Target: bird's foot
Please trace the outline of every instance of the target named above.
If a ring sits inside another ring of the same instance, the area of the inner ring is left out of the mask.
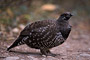
[[[55,57],[57,55],[52,53],[51,54],[50,50],[41,50],[42,55],[45,55],[47,58],[47,56],[51,56]]]

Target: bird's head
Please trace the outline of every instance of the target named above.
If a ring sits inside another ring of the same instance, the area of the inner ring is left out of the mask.
[[[71,16],[73,16],[70,12],[66,12],[62,14],[61,15],[59,18],[61,20],[69,20]]]

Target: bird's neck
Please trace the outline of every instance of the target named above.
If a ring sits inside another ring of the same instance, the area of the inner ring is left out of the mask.
[[[57,20],[58,26],[59,26],[59,30],[64,38],[67,39],[68,35],[69,35],[71,29],[69,29],[69,22],[64,20]]]
[[[61,18],[63,17],[60,17],[57,19],[58,22],[65,21]]]

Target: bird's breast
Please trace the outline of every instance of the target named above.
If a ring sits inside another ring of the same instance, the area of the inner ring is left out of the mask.
[[[65,39],[67,39],[71,30],[71,27],[72,26],[68,25],[64,27],[60,30],[62,35],[64,38]]]

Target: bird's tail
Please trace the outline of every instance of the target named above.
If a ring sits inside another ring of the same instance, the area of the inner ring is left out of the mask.
[[[23,37],[21,36],[19,36],[12,45],[8,48],[7,49],[8,52],[10,49],[20,45],[25,44],[20,42],[21,40],[22,42]]]

